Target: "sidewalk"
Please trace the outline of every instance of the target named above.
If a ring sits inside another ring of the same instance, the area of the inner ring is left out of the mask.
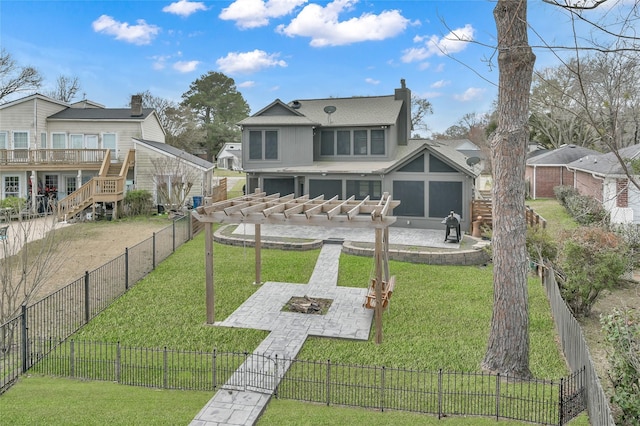
[[[71,224],[63,222],[58,222],[54,216],[47,216],[33,219],[20,221],[16,220],[7,222],[0,223],[0,227],[8,226],[7,239],[0,242],[0,259],[13,255],[19,252],[25,243],[42,239],[52,230],[56,230]]]
[[[192,421],[191,426],[244,425],[254,425],[265,408],[273,392],[286,373],[290,365],[276,359],[290,360],[295,358],[309,335],[362,340],[368,340],[374,311],[363,308],[367,288],[337,287],[338,263],[342,247],[338,244],[325,244],[322,248],[312,275],[308,284],[267,282],[231,315],[215,326],[252,328],[271,331],[269,335],[239,368]],[[283,312],[282,308],[291,297],[304,297],[332,299],[332,303],[326,315],[317,315]]]

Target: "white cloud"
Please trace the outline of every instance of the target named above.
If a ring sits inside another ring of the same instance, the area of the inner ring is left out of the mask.
[[[236,25],[240,28],[245,29],[265,26],[269,23],[269,19],[284,16],[290,13],[297,7],[307,2],[307,0],[236,0],[227,7],[223,9],[219,16],[220,19],[236,21]]]
[[[423,44],[420,46],[403,50],[402,61],[406,63],[421,61],[434,55],[441,56],[450,55],[461,51],[465,49],[469,42],[473,40],[475,30],[469,23],[463,27],[453,30],[442,38],[435,35],[428,37],[418,36],[414,37],[413,42]]]
[[[368,13],[343,21],[338,20],[340,14],[351,9],[358,0],[335,0],[324,7],[317,4],[309,4],[287,25],[279,25],[276,31],[291,37],[298,36],[311,37],[310,45],[315,47],[347,45],[353,43],[372,40],[382,40],[393,37],[405,30],[410,21],[403,17],[398,10],[384,11],[378,15]]]
[[[173,68],[178,71],[184,73],[192,72],[196,69],[198,64],[200,64],[200,61],[192,60],[194,61],[179,61],[173,64]]]
[[[366,78],[365,81],[366,83],[374,85],[378,85],[380,82],[380,80],[376,80],[372,78]]]
[[[216,62],[222,72],[227,73],[253,73],[266,68],[277,67],[286,67],[287,63],[283,60],[278,59],[279,54],[269,54],[264,51],[258,49],[248,52],[234,52],[228,53],[226,57],[219,58]]]
[[[164,7],[161,11],[174,14],[184,17],[187,17],[196,12],[200,10],[206,11],[207,7],[201,2],[194,2],[186,0],[180,0]]]
[[[469,88],[462,94],[457,94],[453,95],[454,99],[464,102],[468,102],[474,100],[480,99],[484,93],[485,93],[486,89],[478,88]]]
[[[111,16],[103,15],[92,23],[93,30],[99,33],[103,33],[114,36],[118,40],[139,45],[143,45],[150,44],[153,39],[160,31],[160,27],[146,23],[146,21],[141,19],[136,21],[137,25],[131,25],[125,22],[121,22],[115,21]]]
[[[449,80],[440,80],[430,85],[431,88],[438,89],[442,88],[446,86],[450,85],[451,81]]]
[[[256,82],[251,80],[247,80],[249,81],[245,81],[237,85],[238,87],[243,88],[247,88],[254,87],[256,84]]]

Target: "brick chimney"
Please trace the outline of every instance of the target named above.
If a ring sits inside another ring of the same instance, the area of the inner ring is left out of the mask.
[[[142,106],[142,96],[140,95],[132,95],[131,100],[131,116],[134,117],[139,117],[143,115]]]
[[[400,111],[400,116],[398,122],[398,145],[407,145],[408,140],[411,136],[412,125],[411,120],[411,90],[406,87],[405,79],[401,79],[401,87],[395,90],[395,99],[403,101],[403,104]]]

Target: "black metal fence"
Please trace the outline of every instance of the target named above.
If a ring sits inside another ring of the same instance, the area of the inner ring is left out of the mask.
[[[41,341],[38,346],[49,349],[48,354],[30,369],[34,373],[83,379],[109,381],[129,385],[182,390],[251,389],[274,395],[278,398],[307,401],[332,405],[361,407],[381,410],[394,410],[433,414],[441,417],[452,415],[493,417],[497,420],[510,419],[543,424],[563,425],[585,409],[585,372],[584,368],[559,381],[525,380],[488,373],[431,371],[287,359],[235,352],[199,352],[132,347],[115,343],[75,341],[69,340],[62,342]]]
[[[0,394],[4,392],[18,377],[54,348],[55,344],[69,337],[150,272],[181,245],[192,238],[191,217],[187,216],[176,219],[168,226],[141,243],[126,249],[125,253],[92,271],[88,271],[80,278],[32,305],[23,307],[20,315],[4,324],[0,325]]]

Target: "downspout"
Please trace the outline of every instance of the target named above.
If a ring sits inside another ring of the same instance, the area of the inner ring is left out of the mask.
[[[537,191],[537,187],[536,183],[537,181],[537,165],[534,164],[533,166],[533,170],[532,189],[532,199],[535,200],[536,200]]]

